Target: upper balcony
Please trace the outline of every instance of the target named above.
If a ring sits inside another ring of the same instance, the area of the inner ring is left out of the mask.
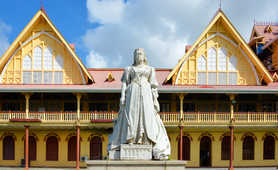
[[[80,124],[98,124],[103,123],[107,125],[112,127],[112,123],[117,117],[117,112],[80,112],[79,116],[78,116],[77,112],[30,112],[27,119],[27,114],[24,112],[0,112],[0,123],[17,122],[38,122],[42,124],[68,124],[68,125],[76,123],[79,117],[79,120]],[[159,112],[160,116],[165,125],[168,127],[180,125],[187,126],[213,126],[217,125],[229,126],[231,122],[231,112],[188,112],[181,114],[178,112]],[[278,124],[278,112],[235,112],[233,115],[233,120],[234,125],[243,126],[253,126],[255,125],[260,126],[264,125],[277,126]]]

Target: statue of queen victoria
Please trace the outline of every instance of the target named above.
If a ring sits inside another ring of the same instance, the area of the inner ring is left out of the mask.
[[[152,145],[152,157],[155,159],[167,159],[170,154],[170,144],[165,127],[164,127],[163,123],[158,114],[160,107],[157,99],[158,97],[158,83],[155,76],[155,71],[153,67],[147,65],[147,60],[143,48],[139,48],[134,50],[134,61],[133,65],[126,68],[122,76],[122,85],[120,103],[120,109],[117,120],[115,121],[113,133],[110,135],[108,149],[110,151],[117,150],[123,144]]]

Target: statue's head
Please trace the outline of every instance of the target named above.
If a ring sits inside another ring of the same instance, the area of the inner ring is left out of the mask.
[[[134,66],[141,64],[146,64],[147,66],[147,61],[146,56],[144,52],[144,49],[142,48],[138,48],[134,50],[134,61],[133,65],[136,65]]]

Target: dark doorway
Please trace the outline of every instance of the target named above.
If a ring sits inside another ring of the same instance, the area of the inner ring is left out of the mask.
[[[90,143],[90,160],[101,160],[102,158],[102,139],[98,136],[93,136],[95,137],[91,138]]]
[[[76,152],[77,154],[76,149],[77,144],[76,142],[76,138],[78,137],[74,136],[71,136],[68,142],[68,161],[76,161],[76,155],[77,157]]]
[[[29,159],[30,161],[35,160],[36,160],[36,140],[34,136],[29,136]],[[25,155],[25,140],[24,142],[24,157]]]
[[[3,160],[14,160],[15,158],[15,145],[13,136],[6,136],[3,140]]]
[[[205,136],[201,138],[200,145],[200,166],[203,167],[210,167],[211,165],[211,139],[207,136]]]
[[[49,161],[58,161],[58,141],[56,137],[55,136],[51,136],[47,138],[46,145],[46,160]]]
[[[190,141],[189,137],[185,136],[183,136],[183,143],[182,147],[183,151],[182,150],[183,154],[182,152],[182,159],[180,160],[190,160]],[[178,158],[180,154],[180,140],[178,143]]]

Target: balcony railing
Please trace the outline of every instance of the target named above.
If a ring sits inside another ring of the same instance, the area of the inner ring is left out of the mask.
[[[225,124],[230,122],[231,116],[229,112],[185,112],[181,120],[183,124],[190,124],[194,123],[201,124],[203,123],[208,124],[223,123]],[[244,123],[278,123],[278,112],[234,112],[234,122],[239,124]],[[77,121],[78,117],[76,112],[29,112],[29,119],[36,119],[41,121],[42,123],[47,122],[55,122],[60,123],[58,122],[72,123]],[[117,112],[80,112],[80,123],[90,122],[112,122],[112,120],[116,119],[118,115]],[[180,112],[160,112],[159,114],[162,120],[166,124],[178,124],[180,121]],[[26,112],[0,112],[0,121],[7,121],[17,119],[26,119]]]

